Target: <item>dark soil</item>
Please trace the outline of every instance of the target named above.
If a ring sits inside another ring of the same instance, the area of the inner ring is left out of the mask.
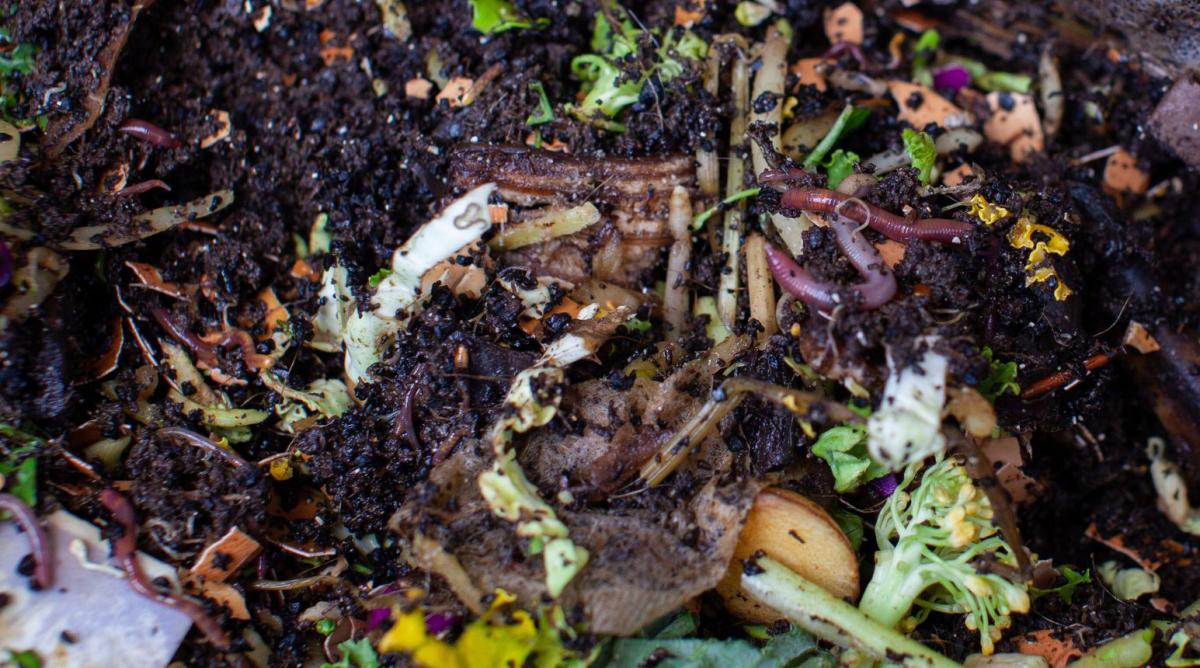
[[[482,438],[500,411],[511,378],[534,361],[555,327],[531,335],[518,326],[519,300],[493,283],[475,300],[439,287],[377,368],[379,382],[358,387],[360,406],[294,436],[263,427],[233,448],[250,463],[294,451],[298,477],[277,481],[263,465],[234,470],[219,457],[153,437],[156,426],[203,427],[165,400],[165,382],[146,396],[134,371],[147,363],[129,328],[135,325],[150,345],[236,326],[262,333],[260,292],[269,287],[289,310],[298,339],[311,338],[320,284],[293,270],[316,219],[327,215],[332,251],[308,259],[315,273],[339,262],[359,295],[402,242],[454,195],[448,158],[459,145],[526,144],[539,100],[527,84],[539,80],[558,111],[578,90],[569,62],[585,50],[598,2],[580,0],[515,2],[524,13],[550,19],[536,37],[518,30],[483,39],[471,28],[467,0],[407,3],[414,36],[405,44],[383,30],[375,2],[273,2],[268,25],[255,28],[262,2],[159,0],[135,15],[124,2],[26,0],[7,19],[14,41],[38,47],[36,71],[14,77],[12,118],[47,119],[46,130],[26,132],[21,160],[0,170],[0,189],[14,209],[4,223],[36,232],[33,243],[55,247],[83,224],[125,229],[138,213],[230,188],[237,201],[214,218],[118,248],[67,254],[71,271],[41,308],[0,330],[0,418],[54,443],[40,455],[39,500],[45,512],[60,505],[90,519],[105,519],[94,498],[101,485],[121,481],[145,526],[138,546],[184,568],[189,555],[234,526],[293,545],[329,547],[348,560],[342,583],[326,590],[247,595],[247,603],[281,622],[246,621],[265,638],[278,665],[299,665],[321,639],[300,613],[330,599],[346,614],[362,614],[362,592],[408,578],[444,598],[445,588],[403,564],[403,540],[387,522],[459,444]],[[888,345],[905,352],[919,335],[943,336],[956,379],[975,385],[988,374],[981,347],[1018,364],[1023,387],[1061,369],[1075,369],[1080,382],[1031,402],[1004,396],[997,405],[1001,426],[1030,445],[1026,470],[1045,490],[1019,512],[1023,540],[1039,557],[1084,568],[1123,557],[1083,535],[1091,524],[1162,564],[1160,596],[1180,610],[1200,595],[1200,541],[1177,530],[1156,508],[1144,453],[1147,437],[1167,435],[1123,359],[1085,376],[1080,366],[1090,355],[1118,350],[1128,320],[1184,332],[1200,327],[1200,221],[1194,211],[1199,178],[1146,132],[1148,118],[1171,82],[1151,70],[1036,33],[1007,45],[1009,61],[963,35],[947,37],[951,50],[980,58],[995,69],[1034,72],[1041,46],[1054,45],[1069,112],[1045,154],[1013,166],[1005,149],[985,146],[967,158],[990,176],[980,194],[1014,213],[988,236],[957,247],[914,241],[896,269],[899,297],[879,310],[797,314],[805,339],[782,335],[741,359],[739,375],[798,385],[784,358],[835,347],[842,363],[867,369],[864,384],[877,391],[886,375]],[[701,91],[698,64],[675,80],[655,83],[624,115],[625,133],[606,132],[561,113],[538,132],[584,158],[663,156],[714,147],[724,156],[730,104]],[[786,410],[751,398],[723,426],[738,476],[776,475],[824,502],[834,498],[828,472],[806,452],[808,440]],[[1062,627],[1086,647],[1161,618],[1146,600],[1120,603],[1096,581],[1067,604],[1044,596],[1009,634]],[[1077,296],[1065,304],[1026,284],[1025,255],[1002,240],[1022,209],[1062,231],[1073,249],[1055,265]],[[1170,180],[1163,198],[1116,207],[1098,190],[1104,161],[1075,164],[1072,160],[1115,143],[1132,151],[1154,184]],[[572,379],[603,378],[626,390],[625,364],[653,353],[654,336],[622,329],[602,354],[572,371]],[[915,170],[900,169],[883,178],[868,199],[888,211],[940,216],[955,197],[919,194]],[[465,109],[405,95],[405,82],[415,78],[481,77],[492,66],[500,71]],[[270,409],[278,397],[258,380],[241,347],[220,350],[221,371],[244,382],[222,386],[234,407]],[[80,434],[134,437],[125,462],[93,479],[56,453],[92,443]],[[294,345],[276,364],[292,387],[341,375],[341,356]],[[239,580],[303,578],[330,562],[269,548]],[[824,230],[808,232],[808,269],[821,278],[851,284],[857,276]],[[821,1],[788,0],[786,14],[797,34],[790,60],[819,54]],[[918,634],[938,650],[960,659],[978,645],[957,619],[934,615]],[[890,147],[900,127],[890,113],[878,113],[843,145],[865,157]],[[692,287],[711,295],[722,267],[714,244],[696,237]],[[127,262],[153,264],[167,282],[198,289],[180,300],[140,286]],[[887,63],[891,19],[868,11],[865,50],[874,63]],[[146,120],[176,135],[179,147],[156,146],[119,130],[130,118]],[[126,339],[115,371],[97,383],[87,373],[113,340],[114,322]],[[720,2],[696,29],[702,37],[739,29],[730,2]],[[214,665],[225,660],[193,635],[178,657],[189,665]],[[671,26],[676,3],[662,0],[636,8],[645,25]],[[679,343],[680,357],[699,357],[710,345],[700,320]],[[797,114],[842,105],[836,94],[801,90]],[[118,195],[111,184],[123,173],[128,184],[161,178],[171,189]],[[165,408],[153,426],[129,418],[140,395]],[[1156,289],[1134,298],[1122,278],[1136,265]],[[1192,475],[1200,454],[1177,438],[1172,450]],[[1041,18],[1044,9],[1010,10],[997,25]],[[116,64],[105,65],[104,50],[132,24]],[[310,518],[280,520],[309,497],[319,500]],[[362,549],[334,527],[378,540],[378,549]],[[88,99],[108,83],[103,111],[90,118]],[[773,207],[768,193],[749,207],[748,221]],[[201,149],[228,114],[228,136]],[[637,282],[652,288],[666,256]],[[69,144],[62,138],[91,123]],[[549,428],[571,430],[567,417]]]

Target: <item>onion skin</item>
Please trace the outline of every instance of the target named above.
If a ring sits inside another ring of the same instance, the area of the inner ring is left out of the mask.
[[[136,513],[132,505],[124,496],[109,487],[100,492],[100,501],[112,515],[114,520],[121,528],[121,534],[111,539],[113,556],[126,575],[130,588],[140,595],[173,608],[189,616],[194,624],[206,637],[212,645],[223,650],[231,646],[230,637],[218,622],[207,614],[198,603],[171,593],[160,592],[147,580],[136,558],[136,543],[138,528]]]
[[[50,556],[47,535],[38,521],[32,509],[20,499],[12,494],[0,493],[0,509],[10,512],[13,518],[21,527],[29,543],[35,564],[33,575],[34,581],[40,590],[47,590],[53,583],[53,562]]]
[[[936,218],[918,220],[911,224],[901,216],[879,209],[851,196],[823,188],[793,188],[784,192],[781,198],[781,206],[786,209],[818,212],[841,215],[857,223],[866,225],[895,241],[907,243],[918,239],[943,243],[962,243],[974,228],[971,224],[957,220]]]

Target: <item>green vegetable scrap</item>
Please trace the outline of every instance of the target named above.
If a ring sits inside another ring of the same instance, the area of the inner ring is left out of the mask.
[[[933,139],[926,132],[918,132],[905,128],[902,132],[902,139],[907,153],[911,160],[912,166],[918,170],[918,178],[922,184],[929,185],[937,154]]]
[[[567,105],[567,110],[582,121],[591,122],[610,131],[622,132],[625,126],[614,119],[626,108],[637,103],[647,82],[656,77],[664,84],[684,74],[684,60],[698,61],[707,54],[708,44],[690,31],[668,30],[644,30],[636,26],[630,14],[614,1],[605,10],[596,14],[590,53],[578,56],[571,61],[572,74],[583,83],[584,99],[577,105]],[[653,48],[649,58],[637,58],[644,48]]]
[[[823,432],[812,446],[812,452],[828,464],[835,480],[835,490],[839,493],[849,492],[863,484],[886,475],[889,471],[886,467],[875,461],[868,454],[866,426],[859,424],[849,424],[834,427]]]
[[[549,24],[550,20],[546,18],[530,19],[517,10],[509,0],[470,0],[473,14],[472,27],[485,35],[492,35],[515,29],[542,28]]]
[[[1018,396],[1021,390],[1020,385],[1015,382],[1018,374],[1018,366],[1014,361],[1004,362],[994,359],[994,355],[989,346],[981,349],[981,354],[989,363],[989,375],[976,386],[976,390],[990,401],[994,403],[996,399],[1008,392]]]
[[[1028,612],[1031,601],[1024,583],[1015,583],[994,572],[976,571],[976,564],[981,558],[1016,569],[1015,550],[998,534],[992,521],[993,511],[987,496],[972,482],[964,467],[952,458],[938,460],[924,472],[916,489],[905,493],[917,476],[920,464],[909,467],[898,491],[886,500],[876,522],[876,569],[859,605],[868,616],[887,626],[909,632],[924,620],[931,611],[965,614],[966,627],[979,632],[983,654],[991,654],[1004,629],[1011,624],[1010,614]]]

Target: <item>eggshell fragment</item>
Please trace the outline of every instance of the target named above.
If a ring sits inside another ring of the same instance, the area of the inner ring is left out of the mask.
[[[967,164],[963,164],[948,172],[943,175],[942,180],[943,185],[948,186],[954,186],[961,185],[969,177],[974,175],[972,168]]]
[[[474,83],[472,79],[461,77],[456,77],[447,82],[446,86],[440,91],[436,98],[437,103],[445,100],[450,107],[459,107],[465,105],[464,99],[467,93],[471,90]]]
[[[899,109],[898,118],[921,130],[931,123],[945,128],[967,126],[972,120],[970,114],[927,87],[906,81],[892,80],[887,82],[888,89]]]
[[[427,99],[432,91],[433,83],[422,78],[414,78],[407,81],[405,85],[405,93],[407,97],[421,99]]]
[[[1137,167],[1136,158],[1130,153],[1122,148],[1108,157],[1103,176],[1103,188],[1106,193],[1113,195],[1128,193],[1139,195],[1145,194],[1149,186],[1149,175]]]
[[[821,58],[802,58],[792,65],[791,72],[797,76],[798,80],[798,85],[810,85],[815,86],[817,90],[823,92],[827,90],[827,86],[825,78],[817,70],[817,66],[826,61]]]
[[[900,242],[890,239],[874,244],[884,262],[889,268],[893,269],[903,260],[906,250],[906,245]]]
[[[1044,150],[1044,136],[1039,115],[1031,95],[998,91],[988,94],[986,99],[991,115],[984,124],[984,134],[991,142],[1009,147],[1011,159],[1015,162],[1024,162],[1030,155]]]
[[[863,40],[863,13],[853,2],[846,2],[832,9],[826,8],[824,15],[824,30],[831,44],[846,42],[854,44],[861,44]]]
[[[1141,323],[1131,320],[1123,337],[1123,344],[1132,348],[1143,354],[1148,354],[1160,350],[1160,346],[1157,341]]]

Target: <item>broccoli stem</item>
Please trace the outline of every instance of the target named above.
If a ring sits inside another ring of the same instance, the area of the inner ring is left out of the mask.
[[[959,664],[898,632],[867,617],[859,610],[769,558],[763,557],[756,560],[754,566],[742,574],[741,582],[744,589],[754,600],[783,614],[800,627],[815,636],[843,647],[867,654],[876,659],[911,668],[961,668]]]
[[[1153,651],[1151,644],[1155,633],[1150,629],[1140,629],[1092,649],[1087,655],[1067,665],[1067,668],[1133,668],[1146,665],[1151,658]]]
[[[910,570],[900,571],[900,565],[911,565],[917,563],[919,557],[906,558],[904,554],[897,554],[897,550],[885,550],[878,553],[876,570],[859,603],[859,609],[872,619],[889,628],[895,629],[911,609],[915,600],[928,585],[923,576]]]

